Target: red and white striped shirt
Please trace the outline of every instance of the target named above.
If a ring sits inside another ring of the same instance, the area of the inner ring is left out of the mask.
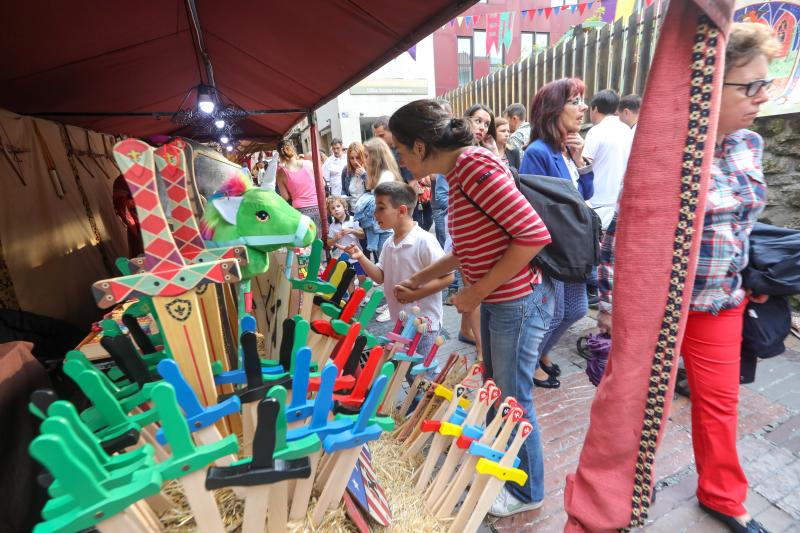
[[[551,242],[550,234],[535,210],[515,186],[512,175],[498,157],[482,147],[470,147],[459,156],[453,169],[446,177],[449,187],[449,199],[448,226],[453,242],[453,252],[460,261],[462,273],[468,284],[474,284],[488,273],[503,255],[513,239],[515,244],[529,247],[543,246]],[[495,289],[483,302],[498,303],[517,299],[532,293],[532,284],[540,282],[542,273],[526,264],[520,272]],[[497,224],[474,206],[462,193],[462,189],[480,208],[491,216]]]

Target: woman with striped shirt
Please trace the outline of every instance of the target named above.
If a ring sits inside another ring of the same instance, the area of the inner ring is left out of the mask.
[[[442,173],[450,186],[448,227],[453,243],[453,251],[400,284],[395,290],[415,289],[428,281],[446,274],[460,267],[467,286],[453,297],[453,303],[460,313],[473,311],[480,305],[482,348],[487,378],[491,376],[505,395],[515,397],[525,409],[534,429],[519,451],[520,467],[529,474],[523,487],[513,484],[506,485],[489,512],[496,516],[505,516],[541,507],[544,498],[542,446],[532,398],[533,374],[539,355],[539,348],[552,316],[552,285],[529,262],[551,240],[548,230],[530,204],[517,189],[509,171],[496,154],[473,144],[474,135],[466,119],[452,119],[436,100],[418,100],[401,107],[391,118],[389,124],[402,164],[416,176]]]

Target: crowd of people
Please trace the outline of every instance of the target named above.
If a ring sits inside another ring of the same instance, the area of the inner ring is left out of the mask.
[[[498,118],[487,105],[475,104],[457,118],[444,100],[425,99],[412,102],[373,123],[373,137],[364,143],[334,141],[322,168],[332,223],[326,237],[333,253],[347,253],[359,274],[384,285],[388,306],[380,320],[396,320],[400,311],[413,303],[420,306],[429,324],[422,346],[429,346],[441,327],[443,298],[463,315],[459,338],[476,346],[487,373],[505,393],[518,399],[534,429],[519,451],[520,468],[529,474],[524,485],[507,484],[490,510],[494,516],[505,516],[540,507],[544,499],[544,458],[533,399],[533,387],[558,388],[560,369],[549,355],[568,328],[587,314],[590,306],[599,305],[599,326],[610,334],[616,210],[643,100],[637,95],[618,96],[613,90],[601,90],[584,102],[585,85],[579,78],[552,80],[536,92],[528,109],[521,103],[510,104]],[[749,297],[739,275],[746,264],[749,232],[765,205],[766,189],[760,165],[762,142],[757,134],[746,129],[767,97],[767,66],[776,53],[776,42],[767,28],[756,24],[736,24],[728,40],[720,112],[706,220],[683,353],[692,393],[693,442],[699,477],[697,495],[701,506],[735,531],[766,531],[743,508],[748,486],[736,453],[739,347],[744,306]],[[560,281],[543,273],[531,260],[551,241],[550,231],[517,186],[517,175],[550,176],[567,180],[597,214],[605,233],[601,265],[585,282]],[[288,143],[279,148],[282,166],[277,179],[281,193],[303,212],[319,220],[310,163],[301,161]],[[593,126],[583,135],[586,112]]]

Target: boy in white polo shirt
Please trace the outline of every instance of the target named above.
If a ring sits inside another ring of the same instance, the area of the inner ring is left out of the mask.
[[[417,353],[427,355],[441,326],[443,312],[441,291],[449,285],[453,278],[452,273],[434,280],[415,290],[397,286],[400,282],[442,257],[444,253],[435,236],[419,227],[411,217],[417,201],[417,194],[410,185],[400,182],[386,182],[378,185],[374,192],[376,204],[374,217],[382,229],[392,229],[395,234],[384,243],[378,264],[374,264],[365,256],[357,245],[340,246],[351,258],[356,259],[369,277],[377,283],[383,283],[391,321],[395,323],[401,310],[409,310],[414,304],[420,308],[420,315],[429,320],[429,329],[418,344]]]

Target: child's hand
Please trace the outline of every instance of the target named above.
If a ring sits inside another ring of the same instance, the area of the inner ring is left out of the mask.
[[[349,255],[350,259],[357,260],[363,259],[364,255],[358,244],[355,243],[345,246],[336,243],[336,247]]]
[[[402,304],[405,304],[413,302],[417,300],[416,291],[412,290],[408,286],[397,284],[393,289],[395,298]]]

